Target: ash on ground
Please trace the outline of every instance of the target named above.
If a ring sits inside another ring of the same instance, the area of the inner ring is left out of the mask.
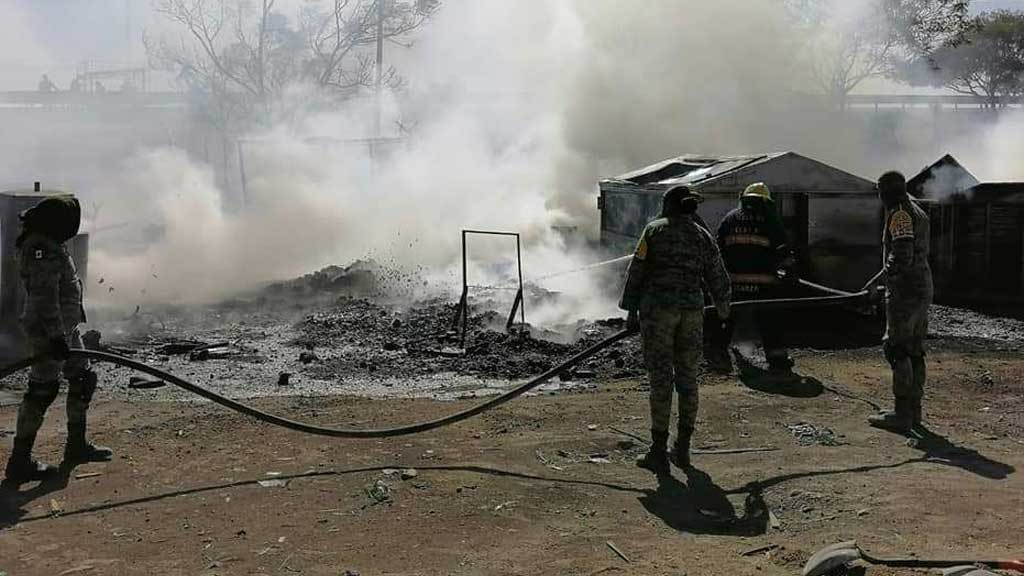
[[[516,325],[506,333],[504,316],[491,308],[486,300],[475,307],[471,304],[464,349],[462,345],[461,323],[453,327],[457,305],[442,299],[433,299],[405,307],[392,307],[364,299],[342,297],[328,308],[309,315],[295,326],[299,334],[291,344],[315,354],[319,348],[335,351],[330,359],[311,362],[308,371],[317,377],[325,378],[340,374],[375,374],[385,376],[421,375],[445,372],[490,378],[519,379],[530,377],[550,369],[570,356],[624,328],[623,319],[613,319],[538,330],[528,325]],[[639,343],[630,341],[603,352],[575,369],[572,375],[579,377],[625,378],[642,374]],[[556,338],[570,343],[552,341],[544,336]]]
[[[132,314],[108,317],[100,327],[109,350],[140,359],[190,378],[204,378],[238,395],[359,393],[361,383],[384,382],[391,395],[428,387],[427,377],[442,376],[482,382],[485,390],[501,381],[520,380],[535,376],[625,327],[623,319],[585,320],[544,328],[516,323],[510,331],[506,326],[513,293],[475,289],[471,295],[464,342],[460,323],[455,323],[457,296],[425,283],[425,271],[401,269],[367,260],[343,267],[334,266],[227,301],[207,306],[170,306],[139,308]],[[792,316],[786,332],[794,349],[856,348],[880,345],[880,320],[840,309],[830,309]],[[932,307],[931,337],[933,346],[1018,348],[1024,340],[1024,322],[943,306]],[[640,338],[628,338],[560,376],[572,382],[644,377]],[[573,303],[559,294],[531,285],[526,292],[527,310],[536,310],[539,304],[573,309]],[[287,392],[276,384],[282,382],[291,384]],[[840,334],[832,328],[837,325],[848,327]],[[810,323],[815,330],[801,328]]]
[[[127,317],[107,318],[101,327],[104,345],[113,350],[177,370],[192,378],[208,375],[191,361],[204,360],[209,366],[229,361],[250,377],[265,382],[278,381],[278,371],[293,373],[295,382],[337,383],[335,392],[347,392],[351,382],[386,381],[390,387],[407,380],[412,387],[417,377],[446,375],[491,381],[520,380],[538,375],[586,348],[624,328],[624,320],[619,318],[540,327],[517,323],[508,331],[506,324],[514,293],[476,288],[471,294],[464,342],[460,323],[454,324],[457,297],[427,284],[422,270],[399,269],[371,261],[360,261],[346,267],[332,266],[290,281],[273,283],[256,292],[208,306],[167,306],[140,308]],[[566,381],[641,377],[643,370],[639,339],[630,338],[560,375]],[[561,295],[528,285],[526,297],[527,306],[574,306]],[[186,354],[167,354],[180,349]]]

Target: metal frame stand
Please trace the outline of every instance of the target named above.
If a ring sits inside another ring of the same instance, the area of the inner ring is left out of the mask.
[[[468,293],[470,286],[468,282],[467,239],[469,235],[481,235],[515,237],[516,245],[518,276],[518,287],[512,307],[506,323],[506,331],[511,331],[515,321],[515,314],[519,311],[521,324],[525,324],[524,283],[522,270],[521,243],[520,233],[482,230],[465,230],[461,231],[462,247],[462,292],[451,327],[451,333],[460,330],[460,346],[465,349],[468,317]]]

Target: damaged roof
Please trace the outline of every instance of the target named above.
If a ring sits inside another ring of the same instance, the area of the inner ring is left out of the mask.
[[[907,181],[908,192],[916,197],[942,203],[995,203],[1024,204],[1024,182],[982,182],[949,153]]]
[[[714,156],[687,154],[673,158],[603,181],[601,185],[616,185],[645,188],[654,191],[677,185],[688,185],[704,192],[733,192],[753,182],[763,181],[781,193],[808,192],[873,192],[873,182],[794,152],[788,151],[755,155],[733,156]]]
[[[918,198],[945,198],[965,191],[979,185],[980,181],[958,161],[951,154],[947,154],[907,181],[907,191],[912,195]]]

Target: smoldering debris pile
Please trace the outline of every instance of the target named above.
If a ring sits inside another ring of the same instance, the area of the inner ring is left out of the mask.
[[[293,327],[297,334],[290,342],[309,377],[326,380],[360,377],[396,378],[446,373],[492,379],[522,379],[547,370],[573,354],[623,328],[621,319],[593,322],[579,321],[570,325],[538,327],[517,325],[510,331],[505,328],[511,297],[508,292],[479,289],[472,294],[464,349],[460,325],[453,326],[457,305],[449,295],[441,296],[424,278],[424,271],[401,269],[366,259],[347,266],[331,266],[296,279],[267,286],[257,299],[261,301],[316,302]],[[639,343],[631,340],[599,355],[562,377],[574,379],[632,377],[642,373]],[[535,286],[526,287],[528,304],[558,305],[560,296]]]
[[[442,299],[431,299],[403,307],[390,307],[367,299],[342,297],[329,308],[309,315],[296,326],[300,334],[291,344],[306,351],[310,375],[325,379],[348,375],[395,377],[448,373],[486,378],[517,379],[530,377],[552,368],[562,360],[623,328],[622,321],[617,319],[559,327],[557,331],[539,331],[527,326],[518,326],[506,333],[502,315],[488,308],[485,300],[468,317],[465,349],[461,348],[461,332],[451,329],[457,305]],[[600,375],[605,378],[632,377],[641,373],[639,343],[630,341],[597,356],[563,377],[581,379]],[[556,342],[541,337],[555,334],[567,343]]]
[[[271,297],[300,297],[321,294],[340,294],[371,298],[413,298],[430,284],[424,278],[423,269],[418,267],[411,270],[384,264],[374,260],[359,260],[345,267],[333,265],[292,280],[271,284],[264,289],[264,295]]]

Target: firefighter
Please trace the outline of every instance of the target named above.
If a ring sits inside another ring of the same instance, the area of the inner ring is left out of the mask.
[[[922,402],[926,380],[925,350],[924,346],[928,325],[928,310],[933,298],[933,282],[928,259],[929,255],[930,227],[928,216],[907,193],[905,178],[900,172],[887,172],[880,177],[877,186],[880,199],[886,211],[886,222],[883,233],[884,280],[886,291],[886,330],[883,340],[883,348],[886,359],[891,366],[895,410],[869,416],[869,425],[907,434],[922,423]]]
[[[717,242],[730,275],[734,300],[753,300],[777,298],[784,289],[783,278],[794,280],[794,258],[787,243],[786,234],[767,185],[763,183],[753,183],[740,194],[740,205],[725,216],[717,231]],[[785,319],[775,311],[755,311],[751,315],[760,336],[769,368],[773,372],[788,373],[793,366],[793,362],[781,340],[781,330]],[[729,348],[735,327],[735,320],[718,319],[709,323],[709,364],[715,370],[727,373],[731,371]]]
[[[689,448],[695,425],[699,401],[697,371],[702,345],[704,285],[722,318],[729,318],[730,289],[728,276],[713,238],[695,219],[695,211],[703,198],[684,185],[667,190],[663,198],[662,217],[649,223],[643,231],[629,268],[620,307],[629,313],[629,326],[641,329],[645,360],[649,373],[652,446],[638,465],[660,474],[669,471],[667,447],[674,389],[680,397],[678,428],[672,457],[680,467],[690,467]]]
[[[58,395],[61,373],[67,380],[67,442],[64,454],[64,464],[71,466],[82,462],[111,460],[112,454],[109,449],[92,445],[86,439],[86,414],[97,384],[97,377],[87,360],[67,358],[69,349],[82,347],[78,326],[85,321],[82,285],[65,243],[77,234],[80,222],[80,207],[76,198],[55,196],[45,199],[21,215],[22,231],[15,243],[20,272],[26,293],[26,304],[22,321],[33,352],[46,356],[31,367],[27,389],[18,412],[13,449],[6,467],[5,485],[16,486],[25,482],[43,479],[54,471],[51,467],[33,460],[31,452],[46,411]]]

